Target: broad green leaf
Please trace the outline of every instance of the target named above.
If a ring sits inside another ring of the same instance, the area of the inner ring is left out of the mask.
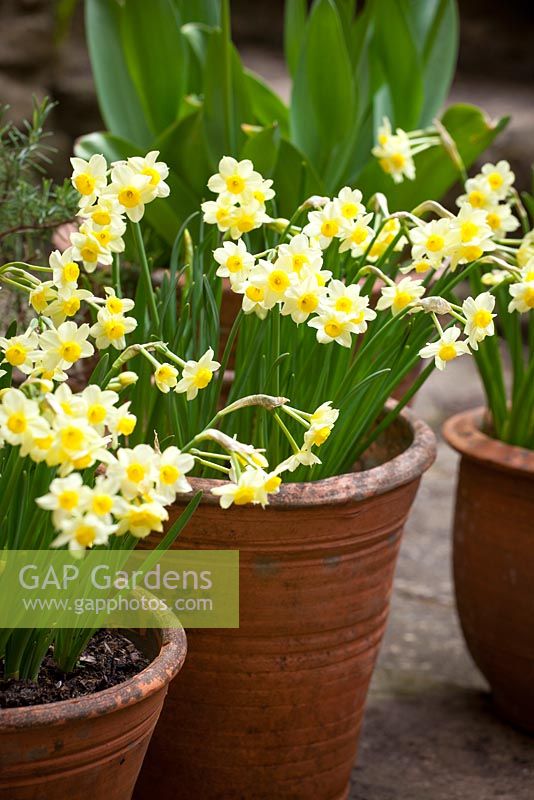
[[[249,89],[249,93],[255,122],[265,127],[277,123],[281,133],[285,137],[289,137],[289,111],[287,107],[276,93],[272,91],[262,79],[253,72],[245,69],[245,74]]]
[[[215,31],[209,36],[204,81],[204,126],[207,144],[213,168],[223,155],[238,155],[244,141],[244,135],[241,129],[241,124],[253,122],[253,115],[249,95],[249,86],[237,51],[231,42],[226,37],[224,31]]]
[[[146,120],[143,108],[130,75],[120,43],[120,26],[121,8],[115,0],[86,0],[85,11],[85,23],[88,46],[100,110],[106,126],[114,135],[132,140],[140,147],[147,147],[152,139],[151,132]]]
[[[216,27],[220,25],[220,2],[217,0],[173,0],[174,6],[179,10],[180,16],[184,24],[189,23],[200,23],[212,27]]]
[[[198,204],[202,197],[208,194],[206,186],[208,179],[214,170],[208,154],[204,137],[203,118],[203,110],[198,110],[179,120],[160,136],[155,143],[155,147],[160,150],[162,159],[168,163],[172,174],[180,178],[194,196],[198,197]]]
[[[281,134],[278,126],[274,124],[257,133],[253,133],[247,140],[241,152],[240,157],[251,159],[255,167],[264,177],[271,177],[277,161],[279,151]]]
[[[149,9],[145,0],[129,0],[122,6],[120,23],[121,34],[120,43],[124,52],[130,75],[135,85],[149,125],[155,136],[176,120],[187,81],[187,61],[188,51],[180,29],[180,19],[177,11],[170,0],[151,0]],[[119,42],[115,42],[115,47],[119,47]]]
[[[408,130],[417,128],[423,104],[422,60],[417,47],[402,4],[397,0],[375,0],[374,6],[375,34],[374,46],[376,54],[380,61],[389,91],[394,112],[393,124]]]
[[[286,63],[291,76],[295,77],[299,61],[307,18],[307,4],[306,0],[286,0],[284,12],[284,50]]]
[[[148,222],[161,237],[171,246],[183,220],[198,207],[198,200],[194,193],[188,188],[180,178],[171,172],[167,181],[171,189],[170,196],[164,200],[156,200],[148,204],[145,208],[145,216]],[[78,139],[75,145],[75,154],[85,159],[96,153],[104,154],[108,162],[119,160],[138,155],[144,155],[144,152],[128,141],[107,133],[93,133]]]
[[[286,140],[282,140],[280,144],[278,158],[273,175],[278,213],[289,218],[302,203],[310,196],[314,194],[325,194],[324,185],[307,159],[294,145]]]
[[[455,69],[458,49],[459,35],[458,13],[456,0],[403,0],[406,4],[408,22],[412,29],[423,63],[424,99],[420,122],[421,127],[430,124],[436,113],[440,110],[448,95]]]
[[[332,0],[318,0],[311,12],[292,92],[292,100],[290,109],[292,138],[297,147],[307,155],[318,172],[324,173],[330,163],[334,162],[342,153],[351,134],[356,117],[356,98],[352,69],[338,12]]]
[[[415,181],[406,180],[400,184],[395,184],[391,178],[382,171],[376,160],[372,159],[360,175],[356,177],[355,182],[367,198],[376,192],[382,192],[387,196],[391,210],[411,209],[427,199],[440,199],[456,183],[460,180],[458,169],[445,149],[440,145],[425,151],[415,157],[416,173]],[[466,168],[470,167],[508,123],[508,117],[492,121],[477,107],[464,104],[457,104],[448,108],[440,120],[454,141]]]

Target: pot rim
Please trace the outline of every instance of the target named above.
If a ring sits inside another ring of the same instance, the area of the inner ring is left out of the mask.
[[[412,441],[405,450],[382,464],[372,468],[308,482],[282,483],[278,493],[270,497],[266,512],[271,508],[282,509],[286,507],[292,508],[344,504],[352,502],[359,502],[378,495],[384,494],[418,479],[434,462],[436,455],[436,438],[429,426],[409,410],[405,409],[400,413],[399,418],[410,430],[413,437]],[[211,493],[211,488],[226,484],[223,480],[200,478],[192,478],[190,481],[193,491],[203,491],[202,504],[218,505],[220,499]],[[182,494],[177,496],[177,502],[188,502],[191,494]],[[249,505],[241,508],[250,510]]]
[[[483,405],[473,409],[465,410],[454,415],[446,420],[442,427],[443,436],[450,446],[463,456],[501,471],[524,475],[530,473],[534,473],[534,451],[514,445],[503,442],[484,433],[481,428],[484,417],[487,413],[487,409]]]
[[[182,668],[187,652],[187,640],[184,628],[153,629],[154,634],[161,633],[161,645],[159,653],[140,673],[121,683],[98,692],[78,697],[45,704],[0,710],[0,730],[4,732],[24,728],[46,727],[67,722],[99,717],[118,711],[146,699],[164,688]]]

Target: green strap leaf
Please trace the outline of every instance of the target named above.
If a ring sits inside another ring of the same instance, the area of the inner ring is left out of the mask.
[[[281,135],[285,137],[289,137],[289,110],[278,95],[274,93],[266,83],[257,75],[253,72],[245,69],[245,75],[248,87],[252,108],[255,123],[259,124],[266,127],[276,123],[279,127]]]
[[[107,128],[118,137],[132,138],[136,145],[143,148],[148,146],[152,138],[151,132],[145,118],[144,110],[129,72],[123,51],[118,45],[120,38],[120,23],[122,10],[119,4],[113,0],[86,0],[85,11],[85,23],[89,52],[100,109]]]
[[[407,8],[407,18],[422,59],[424,88],[424,99],[419,126],[429,125],[446,100],[455,71],[459,40],[459,24],[456,0],[404,0]]]
[[[417,128],[423,104],[422,59],[419,52],[402,3],[397,0],[374,0],[375,42],[375,53],[381,64],[390,96],[393,113],[393,124],[408,130]]]
[[[290,112],[293,141],[308,157],[319,172],[323,173],[342,153],[351,134],[356,117],[356,94],[351,64],[339,15],[333,0],[318,0],[314,6],[308,22],[305,38],[293,87]]]
[[[299,61],[307,18],[307,4],[306,0],[286,0],[284,12],[284,49],[286,64],[291,75],[294,79],[296,73]]]
[[[122,46],[126,63],[148,123],[155,136],[177,118],[187,83],[187,72],[188,50],[180,29],[179,13],[170,0],[153,0],[148,4],[143,0],[130,0],[122,5],[120,21],[120,40],[115,42],[115,48]]]
[[[275,123],[250,136],[241,152],[241,158],[246,158],[251,159],[256,169],[264,176],[268,178],[272,176],[277,161],[280,144],[280,130]]]

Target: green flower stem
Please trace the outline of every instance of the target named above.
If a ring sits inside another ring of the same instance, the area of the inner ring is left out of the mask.
[[[113,253],[112,272],[112,281],[114,290],[117,297],[122,297],[121,280],[120,261],[120,257],[119,253]]]
[[[301,450],[283,421],[277,412],[275,412],[274,417],[275,421],[283,432],[291,446],[293,453],[297,453]]]
[[[160,321],[149,267],[143,240],[141,228],[139,223],[132,223],[136,244],[140,261],[141,269],[147,293],[149,313],[154,328],[159,332],[160,328]]]
[[[230,473],[230,468],[220,465],[215,463],[210,460],[204,459],[198,456],[194,456],[196,462],[204,466],[226,475],[227,477]],[[213,453],[209,455],[213,457]]]

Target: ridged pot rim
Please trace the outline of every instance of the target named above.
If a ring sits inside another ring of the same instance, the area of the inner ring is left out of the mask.
[[[412,412],[404,408],[395,424],[399,424],[399,420],[408,427],[413,438],[410,444],[402,452],[381,464],[371,468],[313,481],[305,482],[282,483],[279,493],[270,496],[269,505],[262,513],[272,508],[280,510],[290,508],[336,505],[358,502],[390,492],[419,478],[434,462],[436,455],[436,439],[430,427]],[[220,499],[211,493],[211,489],[217,486],[224,485],[225,481],[205,478],[194,478],[190,480],[193,491],[203,491],[202,504],[217,505]],[[190,495],[184,494],[177,497],[179,503],[189,502]],[[233,506],[232,511],[250,510],[250,506],[237,507]]]
[[[463,456],[469,459],[505,472],[510,472],[534,478],[534,451],[519,446],[506,443],[491,437],[482,431],[482,425],[484,418],[487,414],[487,409],[482,406],[476,408],[462,411],[446,420],[442,428],[443,436],[450,446]]]
[[[16,708],[0,709],[0,732],[28,728],[46,727],[64,723],[100,717],[119,711],[148,698],[162,689],[172,680],[182,667],[187,653],[187,640],[184,628],[164,628],[151,630],[155,637],[160,633],[161,643],[159,654],[141,672],[124,682],[95,693],[46,704]]]

